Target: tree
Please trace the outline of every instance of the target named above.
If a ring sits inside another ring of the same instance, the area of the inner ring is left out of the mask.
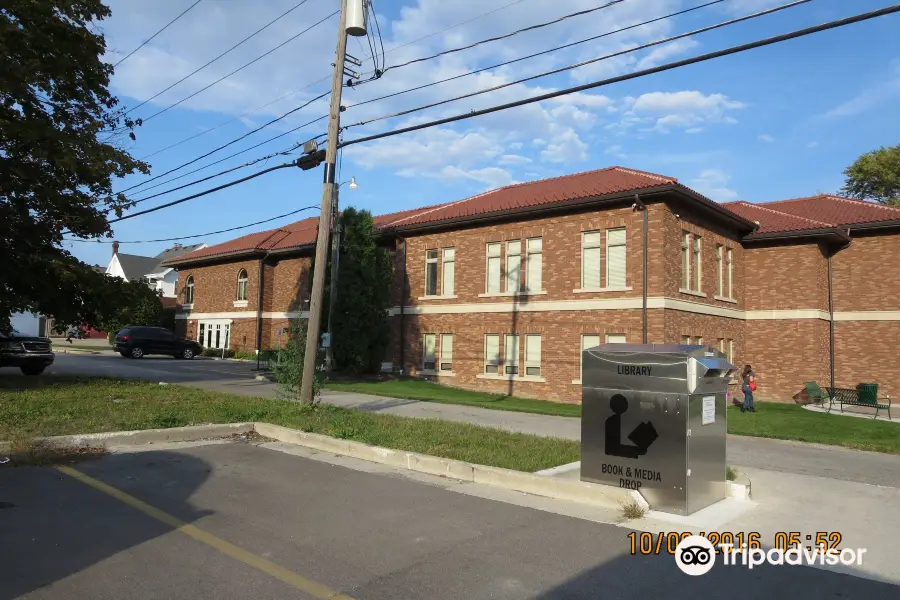
[[[112,193],[112,178],[150,169],[113,144],[127,133],[134,140],[133,128],[141,123],[126,118],[107,88],[113,67],[100,60],[105,51],[105,38],[93,28],[111,12],[100,0],[5,0],[0,11],[0,257],[0,328],[8,323],[11,312],[34,311],[53,317],[58,324],[94,325],[98,316],[116,295],[109,290],[116,284],[60,247],[65,231],[80,238],[94,238],[109,232],[107,213],[121,214],[130,204],[124,195]]]
[[[862,155],[843,172],[847,179],[841,191],[848,196],[861,199],[872,200],[883,204],[900,205],[900,145],[890,147],[883,147]]]
[[[348,208],[341,214],[340,221],[343,230],[339,263],[338,294],[333,317],[334,339],[333,355],[336,370],[352,373],[378,373],[391,337],[387,318],[393,274],[393,266],[388,251],[377,245],[373,218],[369,212]]]
[[[104,305],[109,307],[107,312],[100,313],[96,319],[100,329],[112,333],[116,332],[130,325],[166,326],[166,311],[161,302],[161,293],[152,289],[145,283],[139,280],[126,282],[117,278],[110,278],[110,284],[107,288],[107,292],[113,292],[113,297],[108,299]]]

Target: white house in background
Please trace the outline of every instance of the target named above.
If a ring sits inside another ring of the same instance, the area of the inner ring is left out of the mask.
[[[46,322],[48,320],[43,316],[32,313],[13,313],[10,317],[10,323],[13,329],[23,334],[31,336],[44,336],[48,335]]]
[[[105,271],[107,275],[118,277],[126,281],[145,280],[152,289],[162,292],[163,297],[170,298],[176,298],[175,292],[178,275],[175,269],[159,266],[164,261],[207,247],[205,243],[184,246],[180,244],[176,244],[154,257],[149,257],[119,253],[119,242],[113,242],[112,247],[112,256],[109,264]]]

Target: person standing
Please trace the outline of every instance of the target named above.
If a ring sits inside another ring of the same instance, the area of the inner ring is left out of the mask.
[[[741,408],[741,412],[749,411],[750,412],[755,412],[753,393],[756,388],[755,374],[750,364],[746,364],[742,372],[742,390],[744,394],[744,402]]]

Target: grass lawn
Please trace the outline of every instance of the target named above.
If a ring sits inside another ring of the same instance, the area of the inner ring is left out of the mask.
[[[887,421],[881,417],[877,420],[811,412],[795,404],[756,402],[757,413],[741,413],[738,406],[728,407],[728,430],[730,434],[762,437],[842,446],[854,449],[900,454],[900,424]]]
[[[737,406],[729,407],[728,430],[729,434],[773,438],[842,446],[857,449],[900,454],[900,424],[888,423],[880,417],[877,421],[873,420],[810,412],[795,404],[756,402],[757,413],[741,413]],[[490,409],[515,411],[557,416],[580,417],[580,405],[495,395],[446,387],[431,382],[411,380],[336,382],[327,384],[327,389],[433,402],[479,406]]]
[[[530,472],[579,460],[578,442],[506,432],[448,421],[412,419],[349,410],[323,405],[311,410],[296,403],[239,396],[173,385],[163,386],[148,382],[93,378],[44,376],[40,377],[0,377],[0,440],[20,439],[24,436],[45,436],[249,421],[261,421],[380,446]]]
[[[581,417],[581,408],[579,404],[567,404],[463,390],[443,386],[426,381],[409,379],[407,380],[343,382],[330,382],[325,387],[330,390],[362,393],[396,398],[422,400],[431,402],[477,406],[490,409],[522,412],[556,416]]]

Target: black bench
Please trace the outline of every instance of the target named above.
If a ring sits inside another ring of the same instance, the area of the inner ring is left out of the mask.
[[[889,419],[892,420],[890,413],[891,404],[891,400],[889,396],[882,398],[877,398],[877,392],[873,394],[873,390],[867,389],[827,388],[830,401],[828,410],[830,411],[834,403],[838,403],[842,413],[844,405],[848,405],[866,407],[875,409],[875,414],[873,418],[877,418],[879,410],[886,409]]]

